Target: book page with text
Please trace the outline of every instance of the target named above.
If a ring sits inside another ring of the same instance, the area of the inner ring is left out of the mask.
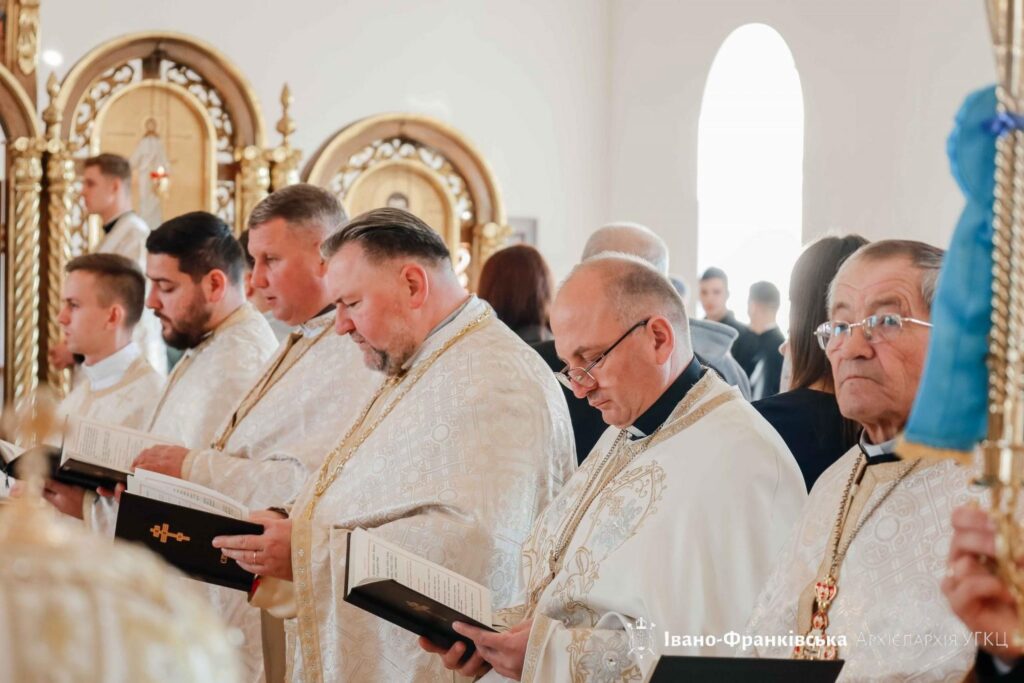
[[[237,501],[216,491],[188,481],[141,469],[137,469],[128,479],[127,492],[155,500],[246,521],[249,517],[249,509]]]
[[[63,443],[61,465],[72,459],[88,463],[93,463],[115,470],[130,473],[132,463],[142,450],[156,445],[179,445],[172,441],[154,436],[147,433],[76,417],[69,417]]]
[[[350,583],[349,590],[363,583],[381,579],[392,579],[483,624],[492,624],[490,591],[484,586],[377,537],[363,529],[355,529],[351,533],[348,567]]]

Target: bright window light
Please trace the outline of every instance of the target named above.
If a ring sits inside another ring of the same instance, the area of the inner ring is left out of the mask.
[[[710,69],[703,96],[698,133],[698,271],[714,265],[723,269],[729,278],[731,296],[728,304],[740,320],[747,320],[747,300],[751,283],[767,279],[780,289],[782,305],[777,322],[784,333],[788,326],[788,289],[791,269],[801,249],[804,111],[800,81],[791,52],[781,35],[769,26],[755,23],[736,28],[723,42]]]

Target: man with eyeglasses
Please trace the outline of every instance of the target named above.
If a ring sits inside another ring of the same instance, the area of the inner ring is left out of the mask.
[[[595,256],[576,267],[557,295],[550,317],[558,354],[567,365],[559,379],[600,411],[609,427],[583,465],[537,521],[522,552],[526,602],[502,613],[509,630],[496,634],[465,625],[454,628],[475,641],[477,651],[464,663],[462,643],[445,650],[421,640],[421,646],[440,655],[448,668],[473,677],[488,671],[526,682],[642,680],[660,655],[734,655],[722,637],[742,628],[769,567],[798,516],[806,495],[802,477],[783,441],[736,390],[694,359],[685,306],[666,277],[640,258],[612,253]]]
[[[944,251],[916,241],[886,240],[864,245],[843,264],[829,287],[827,320],[815,333],[832,366],[838,403],[842,414],[863,426],[859,443],[822,474],[813,487],[801,521],[761,595],[749,626],[751,636],[796,635],[805,641],[758,648],[759,656],[844,660],[843,681],[959,680],[974,661],[974,642],[939,592],[951,535],[951,510],[968,499],[965,474],[950,460],[904,460],[895,455],[895,444],[908,418],[918,388],[930,335],[930,312]]]

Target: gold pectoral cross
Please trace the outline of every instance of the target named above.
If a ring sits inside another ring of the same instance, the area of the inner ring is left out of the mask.
[[[170,532],[168,522],[161,525],[155,525],[149,530],[154,538],[158,538],[160,542],[165,544],[169,538],[181,542],[190,542],[190,537],[181,532]]]

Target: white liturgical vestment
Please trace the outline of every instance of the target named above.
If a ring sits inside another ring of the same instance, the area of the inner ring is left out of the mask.
[[[177,440],[189,448],[207,447],[237,403],[261,374],[266,364],[277,348],[278,343],[269,325],[260,313],[249,303],[243,303],[208,336],[195,347],[185,352],[169,376],[165,390],[152,417],[148,431],[156,435]]]
[[[90,366],[82,364],[83,378],[61,403],[60,412],[64,415],[72,415],[137,430],[144,430],[160,396],[165,379],[149,363],[134,340],[110,356]]]
[[[193,449],[183,464],[183,478],[219,491],[245,504],[251,510],[290,505],[329,450],[337,443],[380,382],[380,375],[367,369],[358,346],[347,336],[337,336],[332,327],[334,312],[322,314],[303,325],[279,351],[221,427],[215,440],[222,448]],[[245,681],[263,681],[263,655],[260,613],[249,606],[244,592],[207,585],[208,596],[228,625],[241,629],[244,639]]]
[[[976,643],[940,591],[952,532],[952,509],[977,497],[967,489],[970,473],[950,460],[935,461],[923,460],[883,499],[888,489],[910,461],[883,462],[867,466],[853,496],[842,538],[843,544],[865,514],[882,501],[854,537],[839,567],[836,593],[828,612],[826,635],[839,641],[838,657],[846,661],[839,680],[846,681],[898,682],[961,681],[974,662]],[[826,577],[837,516],[854,463],[864,459],[857,445],[822,474],[813,487],[804,514],[757,602],[748,629],[750,636],[805,634],[810,626],[814,607],[814,583]],[[757,655],[765,657],[790,657],[791,647],[757,648]]]
[[[232,409],[260,374],[278,344],[266,320],[249,303],[244,303],[227,317],[199,344],[185,352],[168,377],[165,387],[142,430],[180,443],[191,449],[208,445],[215,435],[215,430],[227,417]],[[92,509],[91,519],[87,518],[87,524],[101,533],[113,534],[117,514],[116,505],[111,499],[101,499]]]
[[[110,232],[106,234],[97,247],[96,252],[116,254],[130,259],[138,264],[145,275],[146,269],[146,241],[150,233],[150,228],[138,214],[131,211],[119,216]],[[163,375],[167,375],[168,367],[166,349],[162,336],[160,322],[151,309],[145,307],[141,319],[136,327],[134,336],[152,366]]]
[[[732,655],[720,639],[731,631],[741,632],[771,566],[798,517],[806,496],[802,475],[784,442],[739,393],[710,371],[705,371],[656,432],[634,439],[627,430],[608,429],[578,471],[538,521],[523,551],[523,568],[531,602],[502,615],[508,625],[533,617],[521,681],[541,683],[645,680],[659,655]],[[716,636],[718,645],[691,644],[699,636]],[[666,635],[692,638],[666,648]],[[563,549],[554,567],[549,559],[558,548]],[[494,671],[485,680],[502,680]]]
[[[387,381],[365,420],[342,441],[341,453],[365,436],[335,480],[317,496],[318,471],[307,484],[293,509],[292,552],[294,583],[268,580],[256,592],[253,602],[290,618],[286,620],[292,682],[452,681],[453,674],[443,668],[438,658],[419,649],[415,635],[344,602],[347,535],[360,527],[490,588],[496,607],[522,601],[522,586],[517,570],[521,547],[534,521],[575,467],[571,428],[562,392],[543,360],[498,319],[486,303],[473,297],[455,316],[430,334],[399,381]]]

